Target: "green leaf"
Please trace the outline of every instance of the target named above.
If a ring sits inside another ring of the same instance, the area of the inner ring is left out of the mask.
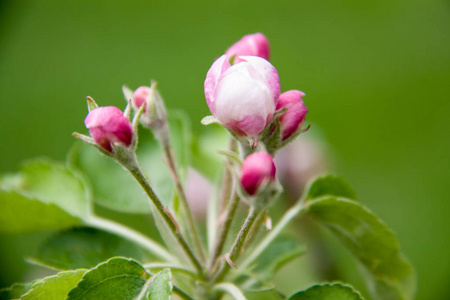
[[[147,299],[150,300],[166,300],[170,299],[173,287],[171,281],[170,283],[171,277],[171,273],[169,269],[165,269],[153,276],[151,283],[148,290]]]
[[[149,275],[141,265],[134,260],[118,257],[116,257],[98,265],[97,267],[86,272],[77,286],[70,291],[67,300],[81,300],[124,299],[133,299],[140,294],[140,292],[149,277]]]
[[[72,149],[68,157],[69,164],[82,171],[91,183],[95,202],[110,209],[122,212],[147,214],[151,212],[149,201],[142,189],[129,173],[113,160],[100,154],[95,148],[90,145],[78,142]],[[141,168],[148,178],[157,195],[166,205],[170,205],[174,188],[171,175],[163,159],[163,152],[158,142],[153,136],[149,129],[140,127],[137,154]],[[187,164],[190,158],[189,153],[190,126],[180,114],[176,114],[168,119],[171,133],[171,139],[178,167],[182,170],[187,169]]]
[[[364,300],[359,293],[349,286],[338,283],[332,284],[316,285],[306,289],[308,290],[298,292],[287,299],[289,300]]]
[[[153,257],[148,251],[131,241],[111,233],[97,229],[88,227],[80,227],[60,231],[46,240],[45,242],[41,244],[36,254],[31,260],[40,264],[57,269],[64,270],[83,268],[91,268],[104,261],[112,257],[119,256],[129,257],[144,263],[151,261]]]
[[[258,290],[253,290],[245,291],[244,293],[247,299],[248,300],[284,300],[285,298],[281,293],[274,288],[268,288],[270,289]]]
[[[20,298],[22,300],[62,300],[66,299],[69,292],[79,282],[83,275],[87,270],[79,269],[80,270],[66,271],[60,272],[54,276],[50,276],[36,282],[29,291]]]
[[[270,279],[281,267],[293,259],[298,257],[306,251],[305,247],[299,244],[295,238],[289,237],[278,237],[274,242],[269,245],[259,257],[257,263],[256,267],[252,271],[252,273],[256,273],[262,278],[266,279]]]
[[[383,222],[367,209],[358,203],[347,199],[330,197],[325,197],[309,202],[305,208],[305,212],[313,216],[320,222],[331,230],[358,259],[364,265],[371,277],[371,282],[367,285],[374,288],[372,293],[375,299],[412,299],[415,291],[415,273],[413,268],[401,253],[397,239],[395,235]]]
[[[0,299],[4,300],[17,299],[30,290],[33,285],[36,281],[32,281],[34,282],[26,283],[15,283],[9,287],[0,289]]]
[[[79,219],[72,216],[67,213],[55,204],[46,204],[35,199],[31,199],[20,194],[19,193],[0,190],[0,233],[23,233],[72,226],[80,223]]]
[[[33,198],[47,204],[55,204],[71,215],[81,218],[86,218],[90,213],[90,195],[80,175],[75,172],[70,170],[63,164],[46,159],[37,159],[21,164],[20,171],[15,174],[3,178],[1,182],[1,187],[6,190],[10,190],[15,191],[29,198]]]
[[[343,178],[339,176],[331,174],[326,174],[328,175],[321,176],[315,179],[310,185],[306,194],[308,199],[315,199],[324,196],[333,196],[346,198],[354,200],[358,199],[357,198],[356,193],[347,181]]]

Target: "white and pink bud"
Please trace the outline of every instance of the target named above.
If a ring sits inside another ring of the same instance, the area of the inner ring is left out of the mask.
[[[242,165],[240,181],[245,191],[251,196],[255,195],[262,186],[270,182],[275,180],[276,168],[272,157],[270,154],[263,152],[256,152],[247,156],[244,161]]]
[[[152,108],[151,97],[152,91],[150,87],[146,86],[141,86],[134,91],[132,101],[133,106],[135,109],[139,109],[143,104],[146,104],[146,108],[145,106],[143,113],[145,114],[148,110]]]
[[[98,145],[109,152],[112,152],[112,144],[121,144],[127,147],[131,145],[133,137],[133,129],[130,121],[124,116],[122,111],[116,107],[112,106],[108,106],[104,107],[99,107],[90,111],[85,120],[85,125],[89,130],[90,135]]]
[[[270,47],[268,39],[261,33],[255,33],[246,35],[228,49],[225,54],[230,61],[234,56],[234,63],[238,63],[244,60],[238,56],[257,56],[269,61],[270,51]]]
[[[222,124],[240,136],[254,137],[261,133],[272,118],[280,95],[280,86],[278,72],[268,61],[262,58],[254,56],[240,56],[241,62],[231,66],[225,55],[221,55],[213,64],[207,74],[204,85],[206,101],[211,112],[215,118],[219,120]]]
[[[281,127],[282,140],[285,140],[302,127],[305,121],[305,117],[308,112],[308,110],[304,104],[302,97],[306,95],[298,90],[291,90],[281,94],[278,101],[276,109],[279,110],[287,107],[287,110],[279,119]]]

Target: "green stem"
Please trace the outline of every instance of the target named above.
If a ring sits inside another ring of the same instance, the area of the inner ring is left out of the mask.
[[[157,243],[151,239],[144,235],[130,228],[123,225],[110,220],[93,215],[86,221],[87,225],[100,229],[113,233],[117,234],[125,238],[132,240],[138,244],[146,248],[153,254],[164,261],[168,261],[173,262],[175,259],[167,250]]]
[[[232,178],[230,170],[225,166],[224,170],[224,174],[223,178],[222,187],[220,198],[220,207],[219,211],[222,212],[224,211],[227,205],[227,201],[231,199],[232,182]],[[228,150],[234,152],[236,149],[237,143],[235,138],[230,136]],[[231,160],[228,156],[227,159],[226,165],[230,164]]]
[[[187,200],[183,187],[181,183],[179,175],[177,171],[175,159],[170,142],[168,134],[167,136],[161,138],[162,142],[163,150],[167,160],[168,166],[171,172],[174,183],[185,213],[187,218],[188,230],[191,234],[195,249],[201,260],[204,261],[205,257],[199,235],[195,223],[193,216],[192,211]]]
[[[133,176],[136,179],[143,189],[152,203],[168,226],[177,241],[199,274],[204,274],[202,265],[195,255],[183,236],[175,219],[169,211],[163,204],[154,192],[152,188],[143,174],[138,165],[137,160],[134,153],[132,154],[135,157],[127,157],[127,159],[122,161],[120,159],[119,161]]]

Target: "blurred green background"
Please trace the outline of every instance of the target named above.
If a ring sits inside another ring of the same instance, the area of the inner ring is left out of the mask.
[[[418,271],[419,283],[417,299],[449,299],[450,248],[450,200],[445,187],[449,183],[450,109],[450,4],[448,0],[308,1],[304,0],[286,1],[196,1],[4,1],[0,2],[0,172],[14,171],[21,160],[43,155],[62,160],[73,142],[72,131],[86,132],[82,123],[86,114],[85,95],[91,95],[101,105],[125,106],[120,87],[125,83],[134,88],[148,83],[151,78],[158,80],[160,90],[170,108],[183,108],[190,114],[195,130],[201,130],[200,119],[209,113],[203,94],[204,76],[215,58],[244,34],[261,31],[270,39],[272,50],[271,61],[279,70],[282,90],[301,89],[308,95],[303,99],[310,111],[307,119],[320,127],[334,154],[333,169],[347,178],[357,191],[360,199],[377,214],[397,233],[403,250]],[[7,257],[0,257],[1,287],[23,279],[23,255],[31,255],[36,236],[0,236],[0,252]]]

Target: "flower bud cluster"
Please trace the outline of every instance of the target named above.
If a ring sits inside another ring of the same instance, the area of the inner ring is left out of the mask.
[[[281,147],[285,141],[299,133],[305,121],[305,116],[308,111],[303,102],[302,98],[306,94],[297,90],[288,91],[280,95],[280,80],[276,68],[268,61],[270,50],[267,38],[261,32],[245,36],[227,50],[225,54],[216,60],[208,71],[204,85],[205,95],[208,107],[217,121],[241,138],[258,139],[263,141],[268,140],[267,135],[273,135],[279,121],[280,125],[280,133],[276,138],[274,149]],[[274,114],[281,110],[285,111],[284,114]],[[232,66],[229,61],[234,62]]]

